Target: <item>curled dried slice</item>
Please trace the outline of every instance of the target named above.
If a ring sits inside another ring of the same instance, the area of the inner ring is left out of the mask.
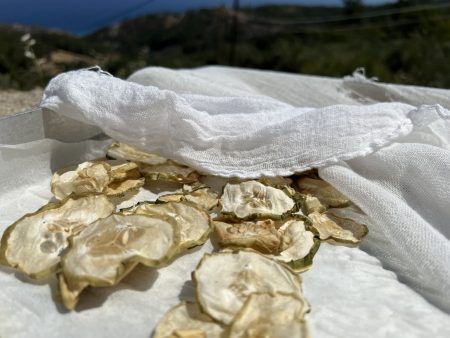
[[[276,177],[263,177],[258,179],[258,181],[266,185],[271,186],[276,186],[274,187],[281,186],[290,186],[292,183],[292,179],[285,177],[278,176]]]
[[[254,221],[245,221],[237,223],[228,223],[217,221],[213,222],[214,224],[215,232],[221,246],[232,247],[238,247],[251,248],[262,253],[271,254],[278,254],[281,243],[281,234],[277,229],[276,223],[270,219]]]
[[[328,183],[324,181],[319,179],[315,179],[307,177],[302,177],[298,179],[297,184],[300,192],[304,194],[309,194],[318,198],[323,205],[330,207],[342,207],[350,205],[350,200],[345,196]]]
[[[325,211],[326,211],[326,207],[322,204],[318,198],[310,195],[306,195],[303,206],[304,206],[304,211],[308,214],[315,212],[317,212],[321,213]]]
[[[138,149],[129,145],[119,142],[113,142],[110,146],[107,151],[107,155],[112,158],[131,161],[151,165],[157,165],[165,163],[167,159],[156,154],[150,153],[145,152]]]
[[[199,184],[197,185],[184,185],[183,188],[171,194],[163,195],[158,198],[158,201],[165,202],[184,201],[188,201],[206,210],[210,210],[217,206],[218,202],[218,194],[212,191],[209,187]]]
[[[71,309],[74,307],[83,288],[89,285],[94,286],[109,286],[117,283],[139,263],[149,266],[155,267],[163,265],[177,252],[179,243],[179,229],[171,219],[157,216],[133,215],[126,215],[114,214],[92,224],[77,236],[72,238],[69,249],[62,259],[62,274],[64,279],[60,278],[61,293],[65,306]]]
[[[134,192],[145,184],[145,180],[144,178],[141,178],[137,179],[128,179],[121,181],[114,181],[109,184],[106,188],[104,192],[107,196],[114,197],[118,197],[125,196],[127,193]]]
[[[171,181],[181,183],[190,183],[197,182],[200,176],[195,170],[187,166],[182,165],[170,160],[162,164],[156,165],[141,165],[141,172],[147,180],[152,181],[156,181],[160,180],[167,181]]]
[[[137,179],[141,178],[141,175],[139,171],[139,167],[136,163],[132,162],[126,162],[122,163],[119,161],[108,161],[107,163],[111,165],[111,178],[116,181],[120,181],[128,179]]]
[[[137,164],[133,163],[115,163],[118,161],[95,161],[93,162],[85,162],[79,165],[75,170],[65,169],[55,172],[52,178],[51,187],[53,193],[57,199],[62,199],[72,194],[76,196],[81,196],[96,193],[104,193],[109,196],[120,196],[130,191],[135,190],[144,185],[145,181],[141,176]]]
[[[150,203],[141,203],[134,207],[121,211],[125,214],[136,214],[154,216],[170,217],[175,221],[180,231],[180,240],[179,249],[182,250],[203,244],[207,239],[211,229],[209,214],[203,210],[188,202],[170,202],[162,204],[156,204],[148,202]]]
[[[111,166],[105,162],[83,162],[74,170],[69,170],[65,169],[57,171],[53,175],[51,183],[51,189],[56,198],[60,200],[72,194],[79,196],[95,193],[102,193],[105,189],[112,181],[111,174],[110,176]]]
[[[196,286],[197,299],[203,311],[215,319],[225,324],[229,324],[240,309],[249,295],[256,292],[283,292],[301,295],[301,279],[290,270],[281,264],[256,252],[242,250],[237,252],[222,252],[204,256],[193,274],[193,280]]]
[[[314,234],[306,229],[303,221],[294,219],[293,220],[289,220],[282,225],[279,230],[283,235],[281,249],[279,254],[273,258],[286,263],[295,271],[298,272],[304,271],[311,266],[313,257],[317,251],[320,244],[320,241],[314,239]]]
[[[220,338],[223,333],[224,329],[221,325],[215,322],[207,315],[201,312],[197,304],[189,302],[181,302],[181,303],[170,309],[160,321],[153,334],[153,338],[163,338],[182,337],[197,338],[201,337],[210,338]]]
[[[309,311],[309,305],[303,298],[293,294],[275,293],[274,294],[266,293],[260,294],[256,293],[249,296],[245,303],[231,323],[229,331],[229,338],[260,338],[264,337],[277,338],[288,338],[295,337],[297,338],[308,337],[308,331],[304,317],[305,313]]]
[[[262,217],[279,218],[286,213],[291,211],[295,206],[294,202],[286,193],[279,189],[265,185],[256,181],[248,181],[237,184],[226,184],[220,202],[222,206],[222,213],[231,215],[241,219],[256,217]]]
[[[45,278],[59,265],[61,252],[68,246],[68,238],[79,233],[90,224],[113,213],[116,207],[103,195],[93,195],[77,199],[69,198],[61,202],[48,204],[34,213],[25,215],[6,230],[2,238],[0,249],[0,255],[4,263],[23,272],[33,278]]]
[[[320,239],[329,241],[329,242],[338,244],[339,243],[354,246],[358,245],[368,232],[367,228],[364,224],[360,224],[350,219],[339,217],[331,212],[329,212],[322,214],[315,212],[307,216],[313,221],[312,226],[316,229],[319,235]]]

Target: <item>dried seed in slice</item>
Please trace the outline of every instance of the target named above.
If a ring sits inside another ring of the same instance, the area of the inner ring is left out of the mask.
[[[73,308],[82,289],[87,286],[108,286],[115,285],[139,263],[153,267],[161,266],[171,259],[178,250],[179,240],[179,229],[171,219],[157,216],[114,214],[92,224],[77,236],[72,238],[69,249],[62,259],[62,273],[67,290],[61,292],[65,305],[69,308]]]
[[[198,337],[213,338],[220,338],[223,333],[224,329],[221,325],[215,322],[207,315],[201,312],[197,304],[189,302],[181,302],[181,303],[170,309],[159,322],[153,334],[153,338],[187,337],[200,338]]]
[[[112,158],[131,161],[151,165],[157,165],[165,163],[167,159],[156,154],[150,153],[145,152],[124,143],[119,142],[115,142],[110,145],[107,151],[107,155]]]
[[[231,323],[229,331],[229,338],[290,338],[295,337],[297,338],[308,337],[308,331],[304,317],[305,313],[310,310],[307,302],[302,298],[292,294],[276,293],[273,294],[267,293],[260,294],[256,293],[249,296],[245,303]]]
[[[294,271],[299,272],[305,271],[307,269],[311,266],[313,257],[318,249],[319,241],[314,239],[314,234],[310,231],[306,230],[304,222],[300,220],[293,219],[286,222],[280,227],[279,231],[283,234],[282,239],[282,243],[280,253],[276,256],[274,256],[275,259],[288,264]]]
[[[339,217],[330,212],[323,214],[315,212],[307,216],[312,220],[313,224],[312,225],[317,231],[321,240],[326,240],[332,243],[339,244],[345,244],[351,246],[357,246],[367,234],[368,230],[366,226],[358,223],[350,219]]]
[[[267,186],[257,181],[247,181],[237,184],[226,184],[220,202],[222,206],[222,213],[231,215],[242,219],[254,217],[260,217],[279,218],[291,210],[295,207],[295,203],[286,193],[279,189]]]
[[[193,274],[193,280],[196,286],[196,293],[199,304],[204,311],[215,319],[225,324],[229,324],[240,309],[249,295],[256,292],[283,292],[301,295],[301,282],[300,277],[281,264],[254,251],[241,250],[237,252],[222,252],[204,256]]]
[[[197,185],[184,185],[182,189],[179,190],[172,194],[163,195],[158,198],[158,201],[165,202],[188,201],[206,210],[210,210],[217,206],[218,202],[218,194],[212,191],[209,187],[199,184]]]
[[[74,170],[63,169],[54,173],[51,182],[51,190],[57,199],[61,200],[72,194],[79,196],[96,193],[102,193],[112,180],[110,172],[112,167],[106,162],[83,162]]]
[[[68,237],[76,235],[90,224],[113,213],[116,207],[103,195],[92,195],[75,199],[69,198],[61,202],[48,204],[34,213],[28,214],[24,216],[8,228],[3,235],[0,248],[0,255],[4,263],[23,272],[33,278],[44,278],[57,268],[60,261],[60,255],[68,245]]]
[[[142,175],[149,181],[159,181],[159,180],[176,182],[181,183],[192,183],[197,182],[200,176],[195,170],[189,167],[182,165],[170,160],[162,164],[156,165],[141,165],[141,171]]]
[[[220,244],[221,246],[243,248],[251,248],[265,254],[278,254],[281,243],[281,234],[277,229],[276,222],[270,219],[265,220],[251,221],[246,221],[235,223],[227,223],[218,221],[214,221],[214,228]]]
[[[318,198],[322,204],[328,207],[343,207],[347,206],[351,203],[349,199],[341,193],[328,183],[324,181],[319,179],[315,179],[307,177],[302,177],[297,180],[297,185],[301,193],[305,194],[309,194],[313,196]]]
[[[141,215],[169,217],[175,221],[180,231],[180,242],[179,249],[182,250],[203,244],[207,239],[211,229],[210,219],[209,214],[205,211],[188,202],[170,202],[162,204],[146,203],[141,203],[134,207],[126,209],[122,211],[125,214],[137,214]]]

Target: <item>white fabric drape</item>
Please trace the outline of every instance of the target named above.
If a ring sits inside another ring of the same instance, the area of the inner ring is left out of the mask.
[[[209,67],[196,70],[175,71],[159,68],[144,69],[132,75],[129,83],[96,71],[80,71],[63,74],[51,81],[44,94],[42,106],[75,119],[98,126],[112,137],[188,164],[206,173],[224,176],[256,177],[263,175],[287,175],[313,167],[321,167],[319,174],[352,199],[365,213],[365,221],[369,223],[370,234],[363,248],[378,258],[405,282],[442,309],[450,313],[450,246],[449,242],[450,224],[450,112],[450,92],[445,90],[382,84],[367,80],[359,73],[343,80],[218,67]]]

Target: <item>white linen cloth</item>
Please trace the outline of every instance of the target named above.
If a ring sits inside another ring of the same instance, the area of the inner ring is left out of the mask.
[[[189,165],[207,174],[244,177],[288,175],[314,167],[318,167],[368,154],[402,136],[411,132],[418,116],[430,122],[441,117],[450,118],[450,112],[438,105],[432,106],[416,107],[401,103],[382,103],[364,106],[336,105],[321,108],[297,107],[263,95],[231,96],[214,96],[188,92],[176,92],[172,90],[126,82],[99,71],[82,70],[61,74],[51,81],[45,91],[41,106],[89,124],[100,126],[109,136]],[[177,81],[174,73],[172,81]]]
[[[206,173],[224,176],[257,177],[263,175],[287,175],[313,167],[321,167],[320,175],[343,192],[361,208],[367,216],[364,221],[370,225],[370,234],[363,248],[376,256],[405,282],[445,311],[450,311],[450,242],[450,121],[450,92],[445,90],[381,84],[368,80],[360,72],[343,80],[219,67],[209,67],[201,69],[176,71],[160,68],[148,68],[133,74],[128,83],[99,71],[76,71],[63,74],[53,79],[45,90],[42,106],[81,121],[99,126],[110,136],[187,164]]]

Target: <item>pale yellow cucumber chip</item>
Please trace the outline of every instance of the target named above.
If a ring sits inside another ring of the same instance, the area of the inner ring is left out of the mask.
[[[294,201],[284,192],[279,189],[265,185],[257,181],[247,181],[237,184],[226,184],[222,195],[220,201],[222,208],[222,213],[231,215],[241,219],[253,217],[269,217],[278,218],[282,216],[293,209],[295,205]]]
[[[170,217],[176,222],[180,232],[180,250],[203,244],[206,240],[211,230],[210,218],[207,212],[188,202],[169,202],[161,204],[147,203],[141,203],[134,207],[121,211],[125,214],[136,214],[154,216]]]
[[[182,165],[170,160],[162,164],[154,165],[141,165],[140,169],[143,176],[149,181],[169,181],[181,183],[192,183],[197,182],[200,176],[195,170],[189,167]]]
[[[297,295],[280,293],[266,293],[260,294],[256,293],[249,296],[245,303],[231,323],[229,331],[229,338],[290,338],[295,337],[297,338],[308,337],[308,331],[304,317],[305,313],[309,311],[309,304],[302,298]]]
[[[246,221],[235,223],[227,223],[218,221],[214,221],[214,228],[220,245],[227,247],[250,248],[265,254],[278,254],[281,243],[281,234],[277,229],[276,222],[270,219],[264,219],[266,220],[250,221]]]
[[[151,165],[157,165],[165,163],[167,159],[156,154],[150,153],[145,152],[127,144],[119,142],[115,142],[110,145],[107,151],[107,155],[113,158],[118,159],[131,161]]]
[[[166,263],[178,252],[179,240],[179,229],[172,219],[156,216],[114,214],[92,224],[77,236],[71,239],[71,245],[62,259],[62,274],[69,292],[75,290],[80,293],[80,287],[93,286],[108,286],[115,285],[139,263],[153,267],[158,267]],[[72,306],[75,301],[71,300]]]
[[[108,161],[107,163],[111,165],[111,176],[113,180],[118,181],[122,181],[128,179],[137,179],[141,178],[140,172],[139,171],[139,167],[136,163],[132,162],[128,162],[114,161]]]
[[[153,338],[188,337],[196,338],[200,337],[211,338],[220,338],[224,332],[224,328],[219,324],[215,322],[207,315],[201,312],[197,304],[189,302],[181,302],[181,303],[170,309],[159,322],[153,334]]]
[[[114,181],[107,186],[104,192],[107,196],[116,197],[125,196],[127,193],[136,191],[145,184],[145,180],[144,178],[141,178],[137,179],[128,179],[121,181]]]
[[[218,194],[212,191],[209,187],[199,184],[195,185],[184,185],[182,189],[179,190],[174,193],[160,196],[158,200],[163,202],[188,201],[206,210],[212,209],[216,207],[218,203]]]
[[[263,177],[258,179],[258,181],[266,185],[271,186],[276,186],[274,187],[283,186],[289,186],[293,183],[292,179],[285,177],[277,176],[275,177]]]
[[[72,194],[76,196],[80,196],[97,193],[102,193],[112,181],[111,173],[111,166],[105,162],[82,162],[78,167],[73,170],[63,169],[56,172],[53,175],[51,183],[51,189],[56,198],[60,200]]]
[[[302,177],[297,180],[297,185],[301,193],[305,194],[309,194],[319,199],[321,203],[327,207],[341,207],[346,206],[350,204],[350,200],[345,196],[328,183],[324,181],[319,179],[315,179],[307,177]]]
[[[315,212],[307,216],[312,220],[313,224],[312,225],[317,231],[321,240],[325,240],[335,244],[346,244],[351,246],[355,246],[359,244],[363,238],[367,235],[368,231],[367,227],[363,224],[360,224],[350,219],[337,216],[331,212],[329,212],[322,214]]]
[[[236,252],[227,251],[204,256],[193,274],[193,280],[196,286],[196,295],[202,310],[221,323],[229,325],[250,294],[257,292],[283,292],[301,295],[301,278],[283,265],[254,251],[241,250]]]
[[[98,193],[103,193],[112,197],[125,195],[126,193],[137,189],[144,185],[145,179],[141,177],[137,164],[129,162],[123,163],[116,161],[94,161],[81,163],[76,169],[65,169],[55,172],[52,178],[51,187],[52,191],[57,199],[62,199],[70,195],[81,196]]]
[[[1,241],[0,254],[4,263],[23,272],[33,278],[44,278],[57,268],[60,261],[60,256],[68,244],[68,237],[76,235],[91,224],[99,219],[107,217],[114,212],[115,207],[104,195],[92,195],[87,197],[69,198],[61,202],[49,204],[35,212],[24,216],[6,229]]]
[[[315,212],[317,212],[321,213],[325,211],[326,211],[327,208],[322,204],[318,198],[310,195],[306,195],[304,202],[304,209],[307,215],[308,214]]]
[[[282,239],[283,239],[280,252],[275,258],[280,261],[286,262],[296,261],[303,258],[309,254],[314,245],[314,234],[310,231],[306,230],[304,222],[300,220],[293,219],[287,221],[281,226],[279,230],[282,234]]]

